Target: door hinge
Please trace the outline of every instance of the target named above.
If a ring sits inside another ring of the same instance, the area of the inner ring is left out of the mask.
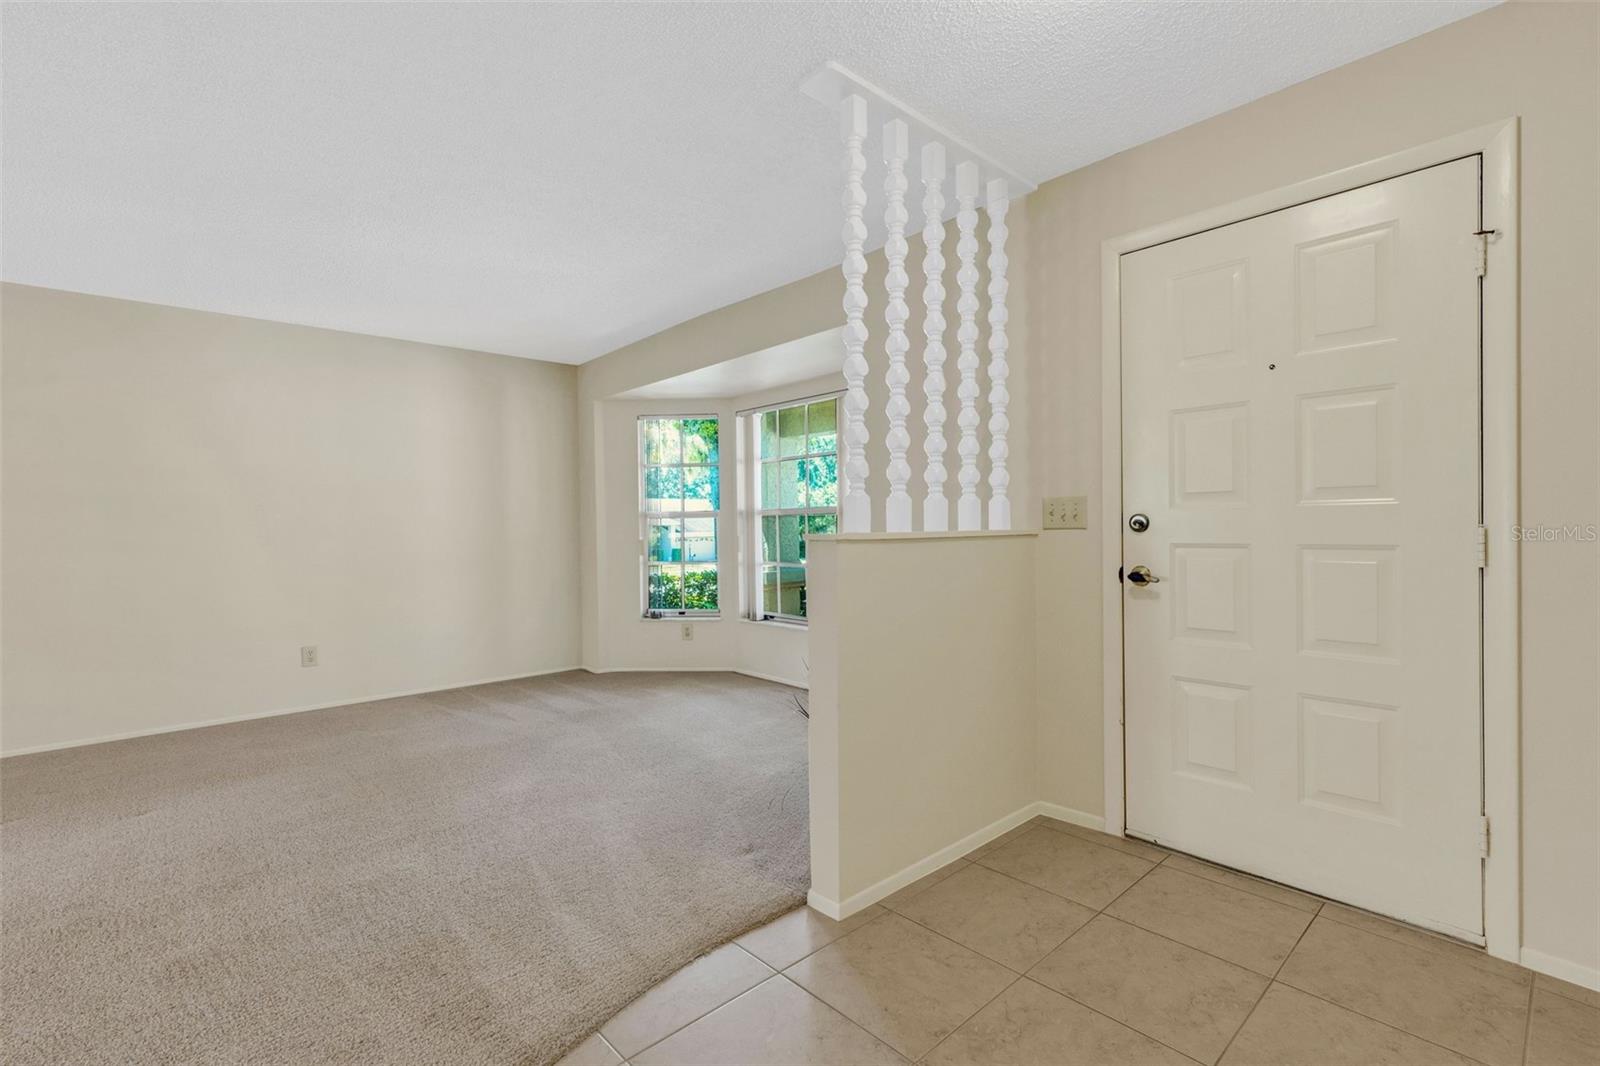
[[[1488,259],[1487,254],[1489,244],[1492,239],[1498,237],[1500,231],[1492,229],[1475,231],[1473,235],[1476,242],[1474,258],[1475,274],[1480,278],[1486,276]]]
[[[1480,856],[1486,858],[1490,856],[1491,838],[1491,832],[1490,819],[1486,816],[1481,816],[1479,830],[1479,850]]]
[[[1488,546],[1487,527],[1479,525],[1476,531],[1476,546],[1477,566],[1481,569],[1486,569],[1488,560]]]

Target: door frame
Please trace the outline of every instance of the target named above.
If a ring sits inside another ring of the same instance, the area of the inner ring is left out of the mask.
[[[1121,255],[1473,155],[1482,156],[1481,228],[1496,231],[1489,239],[1481,305],[1482,383],[1482,521],[1488,535],[1487,564],[1483,571],[1482,773],[1484,813],[1493,829],[1483,882],[1484,927],[1488,954],[1519,962],[1521,939],[1520,872],[1520,605],[1518,548],[1511,534],[1519,516],[1519,120],[1515,117],[1103,241],[1102,246],[1102,463],[1101,522],[1105,831],[1121,836],[1125,828],[1125,783],[1123,601],[1119,572],[1122,562]]]

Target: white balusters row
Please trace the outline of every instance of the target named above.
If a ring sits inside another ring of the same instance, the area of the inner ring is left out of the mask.
[[[923,501],[922,528],[926,531],[947,531],[949,526],[949,505],[944,493],[947,472],[944,463],[946,444],[944,429],[947,413],[944,403],[946,353],[943,336],[947,326],[943,311],[945,296],[943,273],[946,265],[943,253],[945,200],[943,193],[945,166],[944,145],[934,142],[922,148],[922,168],[925,255],[923,261],[924,283],[924,419],[925,433],[924,450],[927,460],[925,472],[926,494]]]
[[[845,179],[843,240],[845,248],[842,268],[846,284],[842,307],[845,313],[843,370],[846,383],[844,414],[845,467],[841,481],[841,527],[844,532],[869,532],[871,525],[870,500],[865,490],[869,469],[866,453],[868,437],[865,418],[868,402],[865,384],[868,368],[864,350],[868,335],[864,319],[867,301],[864,285],[866,262],[863,247],[867,233],[863,215],[867,197],[863,181],[867,163],[861,149],[867,133],[867,106],[860,96],[849,96],[843,103],[842,127],[845,146]]]
[[[909,281],[904,267],[908,248],[905,232],[909,217],[905,205],[906,184],[905,165],[908,152],[909,132],[905,121],[893,119],[884,126],[886,255],[886,349],[888,366],[885,379],[890,393],[887,405],[889,427],[886,438],[889,454],[887,471],[890,489],[885,512],[886,529],[891,532],[906,532],[912,530],[912,503],[906,487],[911,473],[906,457],[910,442],[905,423],[911,409],[905,394],[909,378],[905,358],[910,346],[905,327],[910,314],[904,296]]]
[[[976,238],[978,167],[970,161],[956,166],[957,227],[958,231],[957,254],[960,265],[957,274],[959,293],[957,302],[959,355],[957,361],[960,380],[957,390],[960,407],[957,419],[960,435],[957,449],[961,462],[958,478],[962,490],[957,505],[957,528],[964,531],[982,529],[981,505],[976,491],[980,477],[977,461],[979,450],[977,400],[980,391],[977,381],[979,362],[977,351],[978,272],[976,264],[978,245]]]
[[[990,461],[988,519],[989,528],[1003,530],[1010,528],[1009,474],[1007,469],[1009,421],[1007,412],[1009,401],[1007,381],[1009,375],[1006,296],[1008,291],[1006,244],[1008,233],[1006,222],[1009,200],[1006,179],[992,179],[987,186],[987,207],[990,221],[989,236],[990,254],[987,262],[990,275],[988,320],[990,328],[989,349]]]
[[[844,242],[844,463],[841,471],[842,531],[867,533],[871,526],[871,506],[867,491],[867,359],[865,225],[867,105],[861,96],[849,95],[842,102],[842,131],[845,148]],[[885,368],[889,494],[885,506],[885,526],[889,532],[912,531],[907,387],[910,383],[906,259],[907,253],[906,165],[911,146],[907,123],[894,118],[883,127],[886,242]],[[923,194],[924,410],[925,493],[921,510],[923,531],[949,530],[951,505],[946,495],[945,331],[944,230],[946,154],[943,143],[931,142],[921,148]],[[958,271],[957,328],[959,497],[956,501],[956,528],[965,531],[985,528],[978,459],[980,451],[978,313],[980,309],[977,230],[980,168],[969,159],[955,166]],[[989,462],[988,529],[1010,529],[1007,299],[1008,182],[996,177],[983,189],[989,218],[988,352]]]

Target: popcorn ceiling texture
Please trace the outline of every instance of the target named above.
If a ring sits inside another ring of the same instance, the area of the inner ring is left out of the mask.
[[[967,3],[608,5],[6,5],[3,47],[3,277],[8,281],[567,362],[582,362],[694,316],[838,263],[837,119],[798,92],[799,82],[827,59],[839,60],[1036,182],[1063,173],[1491,6],[1481,0],[1379,4]],[[869,143],[869,213],[881,214],[877,145]]]

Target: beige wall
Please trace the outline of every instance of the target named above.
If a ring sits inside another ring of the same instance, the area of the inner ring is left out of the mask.
[[[1041,495],[1100,495],[1100,245],[1105,239],[1513,116],[1522,118],[1521,488],[1524,523],[1562,525],[1600,522],[1597,391],[1600,108],[1600,8],[1591,4],[1510,3],[1050,182],[1013,210],[1013,323],[1020,449],[1014,508],[1018,526],[1037,526]],[[1600,967],[1600,735],[1595,647],[1600,646],[1600,555],[1594,544],[1570,541],[1523,546],[1524,942],[1532,951],[1594,971]],[[1090,531],[1042,534],[1038,542],[1038,798],[1095,815],[1103,810],[1098,515],[1090,514]],[[746,352],[838,324],[842,282],[830,271],[695,320],[586,366],[582,388],[594,396]],[[874,258],[870,275],[881,286],[882,258]],[[869,289],[874,309],[882,309],[881,289]]]
[[[0,291],[0,350],[3,354],[3,710],[0,743],[10,751],[572,667],[579,658],[575,464],[576,370],[533,361],[6,284]],[[300,668],[299,647],[318,644],[321,666]]]
[[[1588,4],[1518,4],[1497,8],[1051,182],[1029,200],[1034,230],[1031,328],[1042,386],[1034,393],[1038,482],[1046,493],[1099,493],[1100,242],[1104,239],[1515,115],[1522,118],[1522,515],[1526,524],[1594,523],[1600,510],[1600,474],[1597,470],[1597,265],[1600,127],[1600,8]],[[1597,710],[1595,650],[1600,638],[1600,555],[1594,543],[1527,544],[1523,549],[1524,943],[1533,950],[1595,970],[1600,963],[1600,715]],[[1040,638],[1053,654],[1041,655],[1040,771],[1043,799],[1092,811],[1101,807],[1099,634],[1073,600],[1045,601]],[[1100,606],[1098,521],[1087,535],[1047,537],[1040,543],[1044,581],[1079,590],[1096,618]]]
[[[1000,821],[1027,809],[1034,800],[1033,711],[1035,640],[1034,584],[1036,535],[968,535],[937,534],[927,538],[820,538],[809,546],[814,591],[811,725],[813,893],[821,907],[847,916],[982,842]]]

